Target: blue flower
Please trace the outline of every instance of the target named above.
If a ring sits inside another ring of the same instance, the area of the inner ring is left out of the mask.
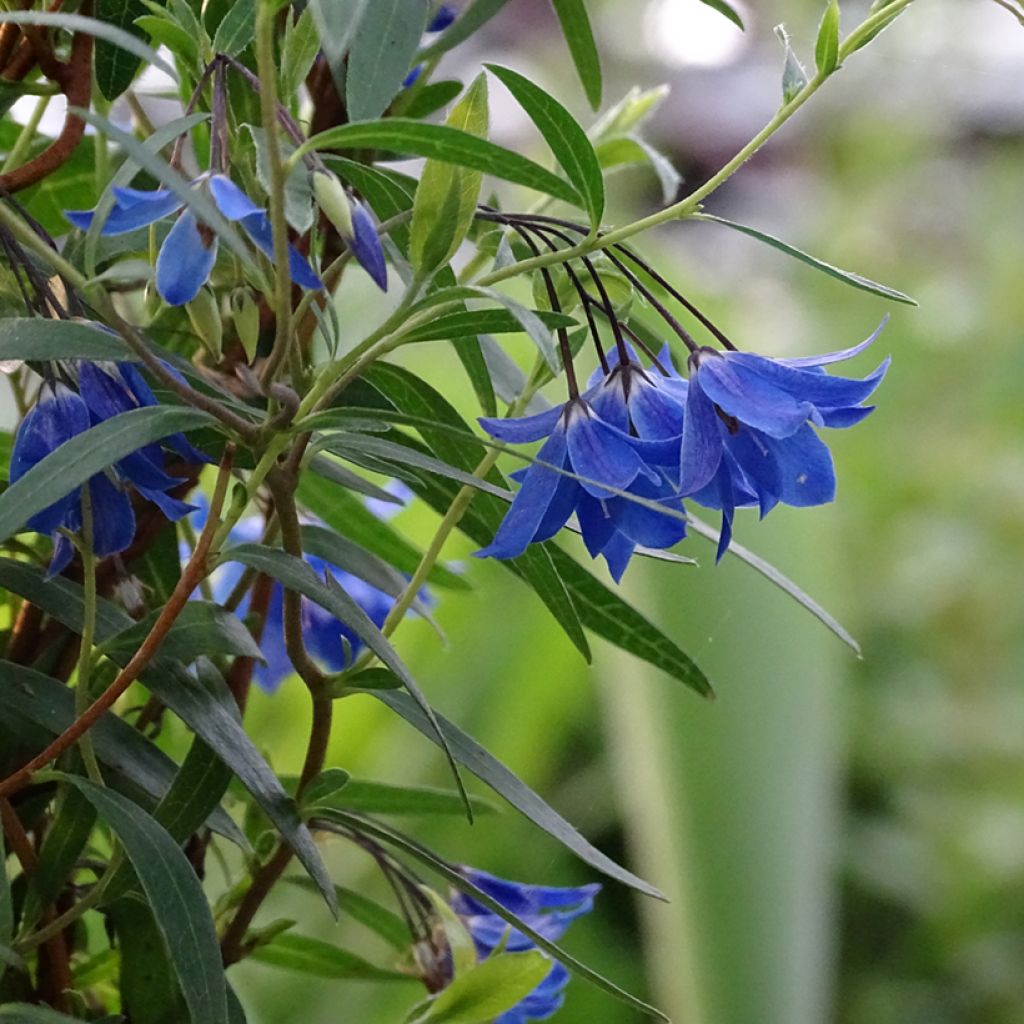
[[[758,505],[762,517],[779,503],[802,507],[824,504],[834,500],[836,481],[831,454],[814,427],[846,428],[862,421],[874,408],[863,404],[878,386],[889,367],[889,358],[863,380],[828,375],[824,367],[856,356],[875,340],[881,327],[863,343],[846,350],[815,357],[775,360],[748,353],[701,349],[691,355],[689,382],[676,378],[666,384],[686,405],[680,460],[679,491],[704,506],[721,510],[723,518],[718,554],[719,559],[730,543],[734,509],[746,505]]]
[[[156,285],[159,293],[170,306],[184,305],[194,299],[212,272],[217,256],[217,236],[209,227],[199,222],[192,210],[188,208],[181,212],[161,246],[156,265]],[[101,235],[118,235],[146,226],[180,211],[186,204],[170,189],[143,190],[116,187],[113,191],[115,202],[101,229]],[[238,222],[256,247],[273,260],[273,233],[266,211],[258,206],[224,174],[212,174],[197,178],[193,186],[207,189],[220,212],[227,220]],[[297,250],[289,245],[289,266],[292,282],[306,288],[317,289],[324,287],[321,280]],[[66,211],[66,217],[78,228],[88,231],[95,215],[95,210]]]
[[[427,33],[438,33],[449,27],[456,19],[458,15],[456,8],[452,5],[447,3],[441,3],[436,10],[426,29]]]
[[[480,419],[481,424],[493,437],[516,444],[547,438],[537,455],[537,460],[520,476],[521,486],[492,543],[477,553],[478,557],[514,558],[522,554],[529,544],[551,539],[584,501],[610,502],[616,498],[615,491],[623,491],[633,486],[658,488],[664,478],[647,464],[637,450],[641,442],[601,418],[586,398],[578,398],[544,412],[520,419]]]
[[[592,910],[594,898],[602,887],[596,884],[573,888],[544,887],[513,882],[464,866],[459,873],[549,941],[557,942],[572,922]],[[470,896],[456,892],[451,899],[452,910],[460,917],[474,941],[479,959],[484,960],[500,948],[514,953],[536,948],[533,941]],[[529,995],[497,1019],[496,1024],[525,1024],[529,1021],[547,1019],[562,1006],[569,973],[561,964],[554,961],[548,975]]]
[[[304,596],[301,600],[301,617],[307,650],[327,671],[336,672],[348,667],[365,644],[351,627]],[[266,693],[272,693],[295,671],[286,650],[284,635],[284,590],[281,584],[274,583],[260,641],[265,663],[255,665],[254,676],[257,683]],[[359,577],[318,557],[307,554],[304,559],[320,578],[329,575],[359,606],[376,626],[381,628],[396,599]],[[221,603],[225,600],[243,575],[244,567],[237,563],[228,562],[218,568],[211,578],[214,598]],[[230,532],[230,540],[236,543],[259,542],[264,526],[262,518],[253,516],[242,519]],[[205,499],[199,496],[199,512],[193,525],[201,529],[208,511]],[[245,616],[249,600],[247,596],[239,608],[239,614]],[[189,550],[184,546],[181,557],[188,558]]]
[[[61,380],[45,380],[37,402],[19,426],[12,453],[11,476],[12,483],[69,439],[110,417],[140,406],[157,404],[142,376],[131,364],[98,364],[83,362],[78,365],[77,391]],[[166,494],[183,481],[164,472],[164,455],[160,445],[153,443],[139,448],[87,482],[92,510],[92,549],[99,558],[123,551],[131,544],[135,533],[135,516],[127,489],[130,482],[144,498],[154,503],[170,520],[178,520],[195,508]],[[74,555],[73,543],[58,530],[80,531],[82,527],[81,487],[75,488],[27,521],[28,528],[54,537],[54,549],[48,573],[51,577],[63,571]],[[164,440],[189,461],[208,461],[179,434]]]

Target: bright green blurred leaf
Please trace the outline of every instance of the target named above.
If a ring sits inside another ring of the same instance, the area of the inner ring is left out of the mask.
[[[551,0],[579,77],[591,107],[596,110],[601,105],[602,91],[602,74],[599,54],[596,46],[590,21],[584,0]]]

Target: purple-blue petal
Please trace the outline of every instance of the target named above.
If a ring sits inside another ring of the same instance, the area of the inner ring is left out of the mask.
[[[549,436],[555,428],[563,412],[563,407],[553,407],[540,413],[525,417],[504,419],[500,418],[479,418],[478,422],[488,434],[497,439],[512,443],[524,443],[536,441]]]
[[[850,348],[822,355],[779,359],[778,362],[794,367],[812,368],[850,359],[867,349],[877,338],[885,327],[889,319],[888,313],[878,327],[866,340]]]
[[[713,403],[704,392],[698,381],[691,381],[688,390],[681,449],[680,490],[684,496],[695,493],[707,485],[714,476],[721,462],[722,450],[722,424]]]
[[[216,236],[211,233],[202,234],[192,210],[185,210],[170,231],[160,249],[156,267],[156,283],[158,292],[170,306],[180,306],[192,301],[209,278],[216,260],[217,248]]]
[[[118,235],[147,226],[176,212],[184,204],[174,193],[163,189],[148,191],[129,189],[114,189],[116,202],[107,215],[100,232],[104,236]],[[82,230],[89,230],[95,215],[95,210],[68,210],[64,214],[74,226]]]
[[[625,489],[636,479],[637,475],[646,470],[640,457],[626,438],[600,419],[583,410],[572,410],[566,432],[568,450],[572,469],[580,478],[580,484],[591,495],[599,498],[613,496],[607,488]]]
[[[215,204],[223,216],[230,221],[237,221],[254,214],[266,212],[254,203],[240,188],[225,175],[218,174],[210,177],[209,186]]]
[[[769,437],[765,441],[778,463],[781,486],[781,500],[787,504],[800,507],[819,505],[834,501],[836,484],[833,461],[828,448],[817,435],[811,426],[806,425],[793,436],[779,441]]]
[[[369,213],[360,203],[354,201],[350,204],[353,228],[353,237],[347,241],[354,256],[363,268],[382,291],[387,291],[387,269],[383,249],[375,223]]]

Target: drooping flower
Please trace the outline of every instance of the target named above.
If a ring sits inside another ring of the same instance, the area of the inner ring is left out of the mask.
[[[192,301],[209,278],[215,264],[218,246],[216,234],[206,225],[200,222],[193,211],[170,189],[141,190],[130,188],[114,188],[115,203],[104,222],[100,233],[105,236],[125,233],[152,224],[182,210],[161,246],[156,265],[156,286],[159,293],[169,305],[180,306]],[[205,174],[193,181],[193,187],[205,189],[221,213],[227,220],[239,223],[255,246],[273,260],[273,232],[266,210],[258,206],[224,174]],[[289,246],[289,268],[292,281],[304,288],[318,289],[323,287],[322,281],[294,246]],[[78,228],[88,231],[96,210],[66,211],[67,218]]]
[[[355,258],[382,291],[387,291],[387,268],[383,249],[377,228],[372,216],[363,205],[349,195],[339,180],[331,173],[319,170],[313,173],[313,190],[319,206],[337,230]]]
[[[656,487],[662,482],[662,476],[639,456],[635,440],[601,418],[585,398],[577,398],[539,414],[519,419],[481,419],[480,424],[493,436],[506,442],[521,443],[547,438],[537,455],[536,460],[521,476],[521,486],[492,543],[477,553],[478,557],[514,558],[522,554],[530,543],[537,543],[551,538],[562,528],[583,500],[608,501],[640,479]]]
[[[866,349],[876,338],[881,327],[864,342],[847,350],[814,357],[775,360],[750,353],[701,349],[691,355],[689,381],[674,376],[665,386],[676,391],[686,406],[680,458],[679,492],[703,505],[723,511],[718,557],[728,548],[735,507],[757,504],[763,518],[778,502],[801,507],[823,504],[834,500],[836,481],[831,454],[814,427],[846,428],[862,421],[874,408],[863,404],[882,381],[890,362],[888,358],[862,380],[828,375],[825,366],[851,358]]]
[[[463,876],[549,941],[557,942],[573,921],[592,911],[594,898],[601,888],[598,883],[574,888],[547,887],[514,882],[471,868],[464,867],[459,870]],[[454,892],[451,899],[451,907],[460,918],[474,941],[479,960],[484,960],[499,948],[512,953],[536,949],[533,941],[473,898],[461,892]],[[525,1024],[529,1021],[547,1019],[562,1006],[569,973],[560,963],[552,962],[551,969],[543,981],[517,1005],[500,1016],[494,1024]]]
[[[130,363],[108,364],[80,362],[75,381],[74,364],[65,364],[64,380],[50,378],[43,384],[36,404],[19,426],[12,453],[11,476],[12,483],[67,441],[105,419],[144,405],[156,405],[156,400],[141,374]],[[181,518],[195,508],[167,494],[183,481],[164,472],[164,454],[160,444],[150,443],[139,448],[87,482],[92,514],[92,550],[99,557],[121,552],[131,544],[135,533],[135,518],[128,490],[129,484],[173,521]],[[75,550],[70,540],[58,531],[62,527],[74,533],[83,528],[81,487],[73,489],[27,522],[28,528],[54,537],[54,548],[48,576],[59,574],[69,563]],[[209,461],[179,434],[163,440],[190,462]]]

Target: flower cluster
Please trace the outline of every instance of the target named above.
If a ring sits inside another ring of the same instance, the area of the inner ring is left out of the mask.
[[[26,416],[17,430],[11,458],[11,482],[15,481],[68,440],[104,420],[138,407],[157,405],[156,397],[136,367],[130,363],[96,363],[83,361],[76,364],[61,364],[60,372],[44,380],[36,405]],[[164,472],[164,452],[159,444],[152,443],[139,448],[87,482],[92,516],[92,550],[99,558],[126,550],[135,536],[135,519],[128,484],[173,522],[194,509],[167,493],[184,482]],[[61,529],[76,533],[83,529],[82,488],[75,488],[27,521],[29,529],[54,536],[54,549],[48,575],[61,573],[73,557],[73,544]],[[173,434],[163,442],[189,463],[209,461],[180,434]]]
[[[852,427],[873,410],[863,404],[885,376],[888,359],[863,380],[828,375],[826,366],[856,356],[873,342],[877,333],[848,350],[802,359],[772,359],[744,352],[697,348],[690,355],[688,380],[678,374],[667,347],[646,369],[630,348],[608,372],[594,375],[586,392],[563,405],[523,419],[481,419],[482,426],[496,439],[517,444],[546,438],[533,465],[516,476],[522,484],[491,545],[477,553],[481,556],[515,558],[531,544],[552,538],[575,513],[584,542],[593,557],[604,556],[615,579],[619,580],[636,548],[668,549],[685,536],[684,497],[722,513],[718,558],[728,549],[736,507],[758,506],[762,517],[779,503],[802,507],[827,503],[835,496],[835,476],[830,452],[814,428]]]
[[[513,913],[532,929],[549,941],[557,942],[572,922],[592,910],[594,898],[601,888],[598,883],[575,888],[544,887],[508,881],[479,870],[463,867],[461,874],[494,900]],[[451,898],[451,907],[462,921],[475,943],[478,959],[483,961],[498,949],[511,952],[521,952],[536,948],[533,941],[470,896],[457,891]],[[494,1024],[525,1024],[529,1021],[548,1019],[562,1006],[569,973],[563,965],[553,962],[549,973],[535,989],[515,1006],[500,1016]]]

